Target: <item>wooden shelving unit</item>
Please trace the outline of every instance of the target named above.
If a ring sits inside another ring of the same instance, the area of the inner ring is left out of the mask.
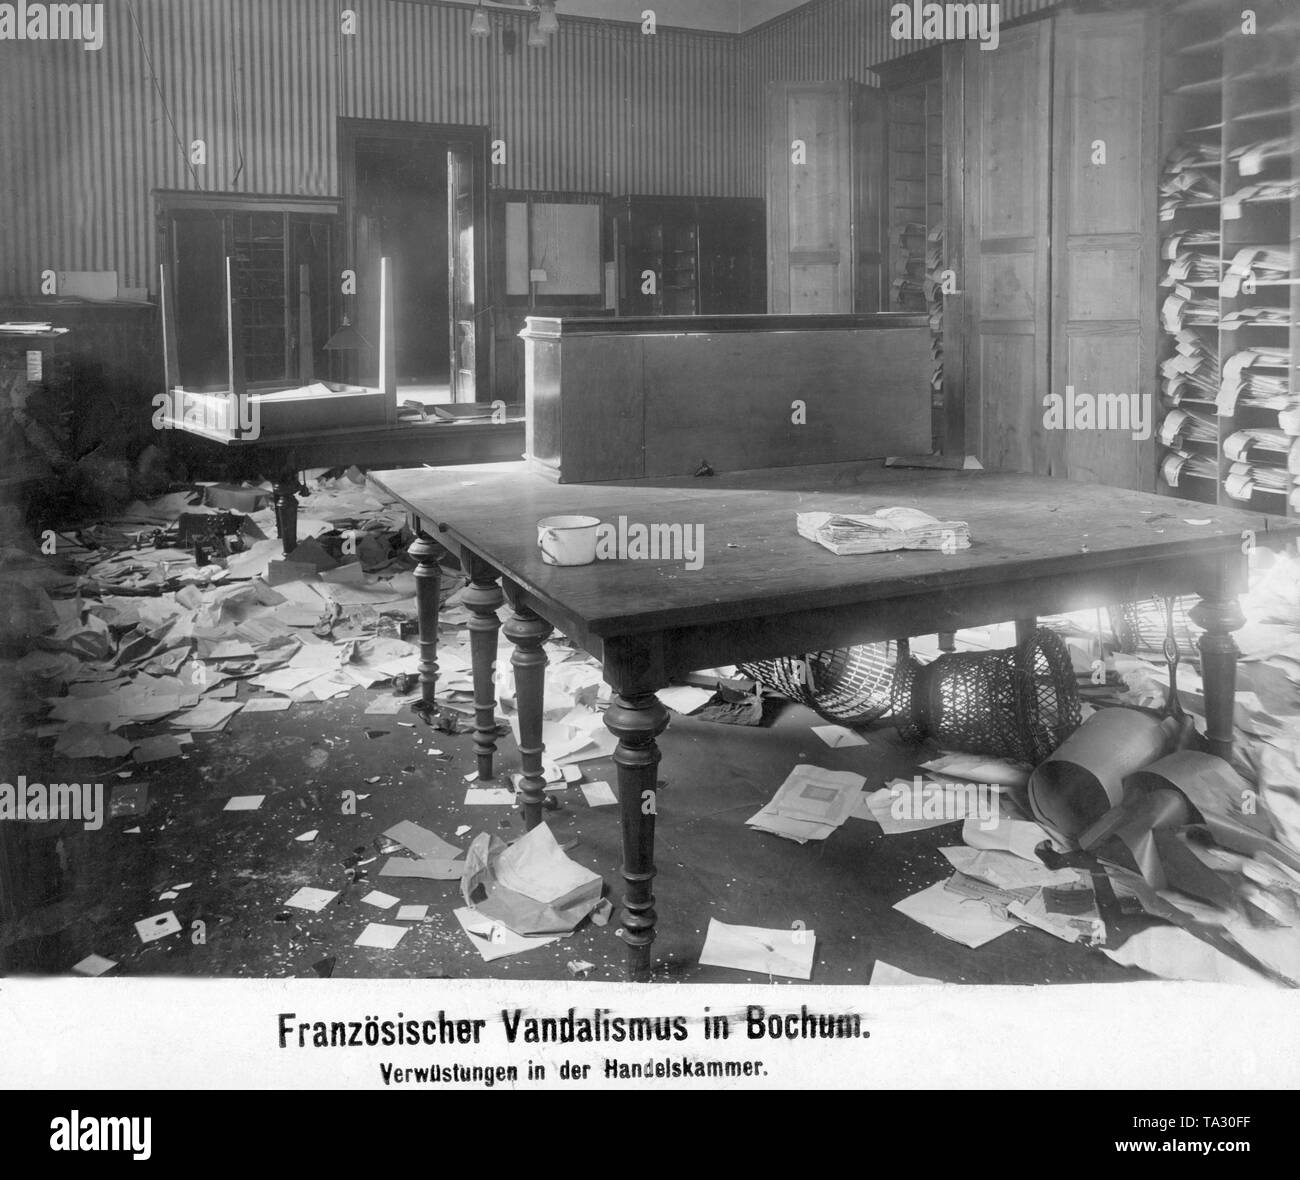
[[[1245,32],[1237,10],[1198,2],[1174,6],[1164,19],[1162,127],[1162,306],[1160,490],[1188,498],[1271,513],[1300,513],[1300,496],[1293,491],[1300,468],[1300,385],[1295,362],[1300,353],[1300,86],[1295,63],[1300,53],[1300,11],[1260,6],[1256,31]]]

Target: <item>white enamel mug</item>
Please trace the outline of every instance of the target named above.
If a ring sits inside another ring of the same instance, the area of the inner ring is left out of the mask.
[[[601,522],[596,518],[578,515],[559,515],[538,520],[538,546],[544,562],[551,565],[566,566],[586,565],[595,561],[597,534]]]

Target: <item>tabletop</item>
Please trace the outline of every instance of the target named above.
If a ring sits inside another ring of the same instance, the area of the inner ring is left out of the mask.
[[[1300,537],[1300,522],[1156,495],[1037,476],[969,471],[918,471],[840,464],[743,472],[720,477],[672,478],[561,485],[535,473],[521,462],[371,473],[375,483],[415,512],[425,528],[473,551],[510,579],[599,637],[637,633],[823,606],[862,604],[1027,578],[1090,573],[1100,568],[1174,559],[1240,559],[1247,530],[1262,543]],[[547,566],[536,549],[536,521],[561,513],[589,515],[609,524],[674,524],[702,530],[699,569],[687,569],[683,559],[601,561],[578,567]],[[942,520],[966,520],[972,547],[954,552],[912,551],[839,556],[796,534],[796,512],[866,513],[898,505],[916,507]]]

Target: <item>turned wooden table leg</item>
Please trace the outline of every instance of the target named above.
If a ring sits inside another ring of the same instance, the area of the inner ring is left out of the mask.
[[[296,495],[301,486],[295,472],[282,476],[273,483],[273,501],[278,535],[281,540],[283,553],[287,557],[297,546],[297,522],[298,504]]]
[[[1239,652],[1231,633],[1243,625],[1246,621],[1235,596],[1217,592],[1201,596],[1202,600],[1189,612],[1191,619],[1205,630],[1199,641],[1206,713],[1206,736],[1210,752],[1228,761],[1232,759],[1234,740],[1234,716],[1236,671]]]
[[[427,706],[434,706],[438,671],[437,654],[437,631],[440,600],[440,570],[437,558],[441,548],[421,531],[407,550],[417,562],[415,572],[420,657],[419,668],[422,703]]]
[[[504,623],[504,634],[516,646],[511,661],[514,672],[519,728],[519,748],[523,781],[520,793],[526,829],[531,830],[541,822],[545,793],[545,778],[542,766],[544,747],[542,736],[545,670],[548,660],[543,645],[552,633],[552,626],[515,597],[512,616]]]
[[[668,724],[668,713],[653,692],[615,695],[605,716],[606,727],[620,740],[613,757],[616,764],[622,825],[624,862],[622,872],[626,887],[624,902],[623,937],[628,949],[628,977],[634,981],[648,981],[651,971],[651,946],[655,937],[656,915],[652,886],[656,871],[654,860],[657,768],[661,758],[656,738]]]
[[[497,611],[505,601],[496,570],[468,552],[465,556],[466,570],[471,582],[462,595],[464,603],[474,616],[469,623],[475,706],[474,744],[476,751],[478,776],[480,780],[492,780],[494,776],[494,756],[496,748],[495,681],[495,665],[500,621]]]
[[[1034,617],[1015,619],[1015,633],[1017,647],[1033,637],[1038,627],[1038,620]]]

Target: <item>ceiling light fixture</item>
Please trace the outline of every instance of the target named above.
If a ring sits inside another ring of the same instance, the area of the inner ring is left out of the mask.
[[[538,21],[538,27],[543,34],[552,35],[557,33],[559,28],[558,21],[556,14],[554,0],[540,0],[540,13]]]
[[[530,48],[540,48],[549,46],[549,40],[546,34],[541,27],[540,19],[530,24],[527,43]]]
[[[478,37],[489,37],[491,33],[491,27],[489,15],[482,7],[482,0],[479,0],[470,28],[471,35]]]

